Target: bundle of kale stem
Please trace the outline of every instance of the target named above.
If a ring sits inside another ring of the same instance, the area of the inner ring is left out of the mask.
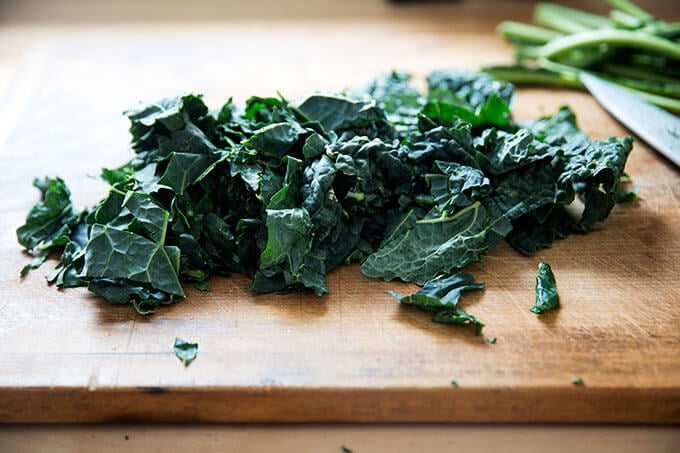
[[[102,170],[102,178],[110,184],[109,195],[91,209],[74,208],[67,185],[59,178],[37,179],[34,183],[43,195],[17,232],[18,240],[34,257],[21,274],[41,265],[52,251],[61,251],[60,261],[46,279],[60,287],[84,286],[113,304],[132,304],[142,314],[184,297],[183,283],[191,282],[206,291],[208,276],[236,272],[250,277],[252,291],[263,293],[311,290],[319,296],[327,292],[326,274],[343,263],[358,262],[366,276],[415,282],[427,293],[407,300],[424,301],[437,322],[481,324],[455,307],[460,291],[480,287],[468,275],[449,276],[469,263],[479,261],[504,238],[518,251],[530,255],[573,232],[588,232],[611,212],[632,141],[630,137],[591,141],[577,127],[574,115],[566,106],[554,115],[522,123],[513,120],[509,110],[515,87],[482,73],[436,71],[427,78],[429,90],[424,96],[409,85],[409,75],[394,73],[377,78],[361,91],[336,94],[314,94],[294,103],[282,98],[251,96],[240,109],[230,100],[219,111],[211,112],[198,94],[169,98],[127,111],[135,158],[120,168]],[[584,204],[578,216],[566,208],[578,197]]]
[[[499,24],[497,31],[515,45],[517,65],[487,67],[484,71],[499,79],[508,81],[518,85],[534,85],[584,89],[579,77],[581,71],[586,71],[617,84],[646,100],[674,112],[680,112],[680,22],[665,22],[656,18],[628,0],[607,0],[613,9],[605,16],[550,3],[541,3],[536,6],[532,25],[509,21]]]

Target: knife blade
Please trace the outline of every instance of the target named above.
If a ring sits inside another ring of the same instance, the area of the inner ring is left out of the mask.
[[[678,166],[680,167],[680,119],[659,107],[645,101],[624,89],[589,73],[584,72],[579,75],[582,82],[590,92],[606,110],[639,137]]]

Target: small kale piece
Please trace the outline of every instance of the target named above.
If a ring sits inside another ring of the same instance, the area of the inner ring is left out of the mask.
[[[615,199],[616,203],[625,203],[639,200],[639,187],[636,186],[629,189],[618,189],[615,194]]]
[[[18,242],[34,255],[34,259],[21,269],[21,278],[25,277],[30,270],[39,267],[47,258],[51,252],[62,248],[71,242],[71,238],[79,225],[81,224],[86,213],[85,211],[76,211],[72,205],[70,191],[61,178],[34,179],[33,185],[40,190],[42,200],[32,207],[27,217],[25,224],[19,227],[16,231]],[[66,259],[70,258],[72,252],[68,253]]]
[[[404,296],[392,291],[387,292],[404,304],[414,306],[424,311],[433,312],[433,322],[453,324],[471,324],[475,326],[475,335],[480,335],[484,324],[476,318],[457,308],[461,293],[465,291],[484,288],[484,284],[476,283],[473,276],[462,272],[447,276],[443,275],[426,282],[420,290],[410,295]]]
[[[530,309],[533,313],[540,314],[546,311],[558,309],[560,305],[559,302],[559,298],[554,275],[549,265],[543,262],[539,264],[538,273],[536,279],[536,301],[534,306]]]
[[[173,346],[173,350],[178,359],[180,359],[185,366],[188,366],[196,357],[199,349],[198,343],[191,343],[176,337]]]
[[[579,377],[575,377],[571,379],[571,384],[578,386],[584,386],[585,384],[585,382],[583,378]]]
[[[432,320],[435,322],[449,324],[469,324],[474,326],[474,331],[476,336],[480,335],[485,324],[475,317],[460,309],[453,309],[449,310],[437,311],[433,316]]]

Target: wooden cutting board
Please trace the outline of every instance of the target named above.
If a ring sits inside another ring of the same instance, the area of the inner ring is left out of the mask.
[[[120,27],[54,40],[34,50],[21,65],[1,107],[0,140],[0,422],[205,421],[218,422],[397,421],[483,421],[680,423],[680,201],[679,171],[641,143],[637,142],[626,169],[640,190],[641,201],[617,206],[609,219],[590,235],[570,237],[529,259],[501,244],[483,263],[466,269],[487,285],[484,291],[464,295],[463,308],[487,323],[481,338],[468,329],[431,323],[428,314],[400,306],[386,291],[409,292],[415,286],[367,279],[352,265],[328,275],[330,294],[321,298],[306,294],[256,296],[247,291],[248,281],[241,276],[211,279],[212,292],[203,293],[188,287],[186,300],[144,318],[129,307],[111,306],[81,288],[62,291],[46,285],[44,278],[54,261],[20,281],[18,271],[29,259],[17,244],[13,233],[39,195],[30,185],[33,176],[60,175],[71,186],[76,204],[91,205],[105,195],[106,187],[94,177],[102,166],[114,167],[130,159],[126,121],[119,112],[134,102],[190,91],[202,92],[214,108],[233,95],[238,102],[252,94],[273,95],[277,90],[292,99],[313,89],[334,90],[360,85],[376,74],[394,69],[414,72],[418,85],[431,69],[452,67],[475,69],[483,64],[508,61],[510,50],[492,34],[435,31],[417,24],[256,24],[142,31]],[[514,110],[518,119],[550,113],[566,102],[576,111],[582,127],[593,137],[626,134],[588,95],[567,91],[519,90]],[[528,310],[533,305],[536,268],[539,261],[549,262],[556,273],[562,304],[561,310],[538,317]],[[200,344],[198,358],[187,368],[172,353],[175,336]],[[572,385],[574,377],[583,378],[585,386]]]

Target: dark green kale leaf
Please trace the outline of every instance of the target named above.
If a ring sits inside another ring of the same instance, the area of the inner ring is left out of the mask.
[[[485,324],[475,317],[460,309],[452,309],[450,310],[438,311],[432,317],[433,322],[448,324],[466,324],[474,326],[474,331],[476,336],[480,335]]]
[[[16,232],[18,241],[28,251],[33,253],[34,257],[21,271],[21,277],[25,277],[31,269],[37,268],[42,265],[52,251],[65,247],[69,243],[74,232],[85,216],[86,211],[76,211],[72,204],[69,190],[62,179],[58,178],[34,179],[33,185],[40,190],[42,200],[32,207],[23,225],[18,228]]]
[[[393,292],[388,293],[398,298],[402,303],[415,306],[425,311],[437,312],[442,310],[456,307],[463,291],[485,288],[483,283],[476,283],[473,276],[465,273],[460,272],[449,276],[443,275],[426,282],[420,290],[410,295],[405,296],[401,296]]]
[[[456,307],[463,291],[485,288],[483,283],[476,283],[473,276],[460,272],[447,276],[442,275],[425,283],[422,289],[410,295],[404,296],[392,291],[387,293],[398,299],[404,304],[414,306],[424,311],[433,312],[433,322],[456,324],[471,324],[475,326],[475,335],[480,335],[484,324],[476,318]]]
[[[510,84],[495,80],[485,74],[456,71],[435,71],[429,75],[427,79],[429,88],[428,101],[424,107],[422,113],[431,119],[447,123],[460,118],[473,126],[491,125],[499,127],[506,127],[511,126],[511,115],[509,106],[514,93],[514,87]]]
[[[430,92],[438,90],[445,90],[454,94],[457,99],[461,102],[474,108],[481,106],[491,98],[495,97],[499,98],[509,105],[514,95],[514,86],[509,83],[497,80],[487,74],[471,72],[451,70],[433,71],[427,78],[428,88]]]
[[[310,119],[319,123],[327,134],[332,131],[339,135],[346,133],[347,137],[360,136],[366,136],[370,138],[395,136],[393,128],[387,119],[384,112],[376,104],[375,100],[364,101],[360,100],[353,100],[343,96],[322,95],[318,94],[307,98],[298,106],[299,110]]]
[[[187,367],[196,357],[199,349],[198,343],[191,343],[176,337],[173,346],[173,350],[177,358]]]
[[[242,143],[246,146],[254,148],[260,155],[280,159],[290,152],[293,147],[305,130],[296,123],[281,122],[267,125],[255,131],[253,135]]]
[[[291,209],[267,210],[266,222],[267,228],[267,243],[261,255],[258,269],[251,287],[254,292],[279,292],[300,289],[305,287],[310,288],[318,295],[328,292],[325,282],[325,271],[322,257],[312,251],[312,226],[309,214],[305,208],[293,208]]]
[[[546,263],[541,262],[539,265],[538,272],[536,279],[536,301],[533,307],[530,309],[533,313],[540,314],[546,311],[558,309],[560,305],[559,302],[559,298],[554,275],[549,265]]]
[[[409,84],[411,77],[409,74],[393,72],[392,73],[379,77],[370,82],[368,86],[364,89],[366,94],[376,100],[378,107],[384,111],[389,121],[394,125],[395,129],[400,135],[405,137],[411,132],[417,129],[418,119],[418,114],[424,104],[425,100],[416,89]]]
[[[474,202],[487,197],[493,191],[490,181],[481,170],[453,162],[435,161],[435,167],[443,174],[431,173],[424,176],[430,187],[430,192],[440,212],[454,212],[456,208],[468,206]]]
[[[174,246],[164,246],[162,242],[154,242],[142,236],[129,231],[123,231],[110,226],[95,224],[91,229],[89,242],[85,249],[85,261],[83,275],[93,280],[101,278],[126,280],[137,283],[144,283],[157,290],[181,297],[185,297],[178,275],[179,271],[180,249]]]
[[[584,231],[591,231],[597,222],[605,220],[616,203],[616,193],[622,176],[625,163],[632,148],[633,137],[616,138],[612,137],[605,140],[591,142],[579,152],[572,150],[568,151],[569,158],[557,183],[567,190],[571,187],[575,193],[583,197],[585,206],[579,222],[580,229]]]
[[[365,275],[390,280],[397,278],[419,284],[423,284],[441,273],[461,268],[472,262],[481,260],[483,255],[511,230],[511,225],[507,218],[494,206],[486,207],[480,202],[476,202],[452,215],[443,214],[439,217],[417,220],[413,212],[409,213],[387,238],[378,250],[369,256],[362,264],[362,270]]]

